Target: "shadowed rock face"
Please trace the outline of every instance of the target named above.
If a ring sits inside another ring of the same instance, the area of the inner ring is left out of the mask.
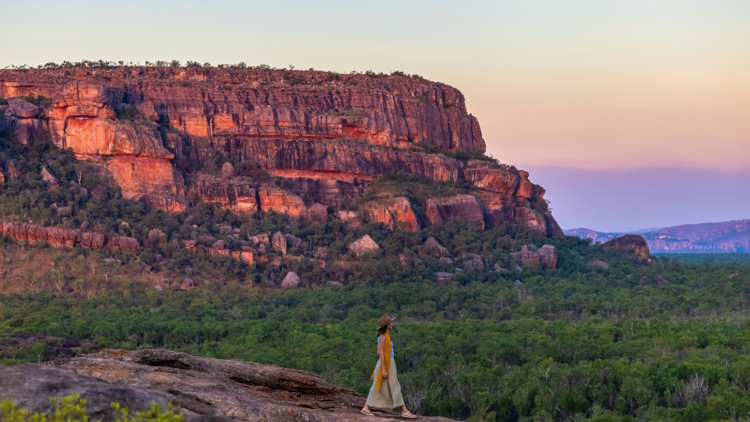
[[[138,394],[145,398],[151,393],[157,403],[174,402],[196,415],[195,421],[222,420],[279,422],[284,421],[372,421],[373,419],[359,413],[366,397],[353,391],[338,387],[302,371],[248,362],[195,357],[165,350],[145,350],[133,352],[109,350],[94,355],[50,362],[55,368],[42,368],[30,365],[2,370],[9,376],[0,376],[0,396],[4,393],[2,385],[18,385],[28,378],[25,371],[42,380],[33,385],[47,385],[61,379],[66,383],[81,382],[102,389],[118,387],[126,394]],[[376,412],[381,420],[391,421],[399,419],[394,412]],[[49,394],[31,390],[26,396],[38,397],[48,402]],[[111,401],[120,401],[117,397],[107,396],[105,406]],[[444,418],[421,418],[430,421],[450,421]],[[49,381],[44,381],[44,373],[55,374]],[[221,415],[223,419],[211,415]]]
[[[24,71],[0,70],[0,97],[10,98],[35,94],[52,99],[51,105],[43,110],[22,100],[12,100],[13,120],[5,125],[18,132],[21,141],[47,132],[60,148],[71,148],[80,159],[106,158],[106,167],[127,198],[140,199],[153,206],[176,212],[185,210],[191,200],[211,202],[236,212],[275,211],[297,218],[324,218],[321,207],[341,208],[345,200],[357,200],[380,175],[401,171],[440,181],[464,182],[476,188],[473,197],[437,198],[430,209],[415,210],[404,202],[368,210],[369,219],[383,222],[390,227],[397,221],[409,230],[418,230],[426,223],[465,217],[484,228],[510,221],[548,232],[549,218],[514,209],[511,203],[543,197],[545,190],[529,181],[527,172],[481,160],[461,161],[444,155],[420,152],[426,141],[446,151],[485,151],[485,143],[476,118],[468,114],[462,93],[444,84],[401,76],[372,78],[364,75],[334,75],[327,72],[197,68],[122,67],[114,69],[56,69]],[[284,189],[259,184],[230,170],[207,175],[197,170],[176,171],[172,163],[176,157],[193,170],[218,153],[290,181]],[[425,212],[428,222],[420,221]]]

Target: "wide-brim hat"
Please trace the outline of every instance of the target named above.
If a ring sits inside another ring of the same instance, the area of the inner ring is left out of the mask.
[[[396,318],[391,318],[387,315],[384,315],[378,319],[378,326],[377,330],[380,330],[391,322],[396,320]]]

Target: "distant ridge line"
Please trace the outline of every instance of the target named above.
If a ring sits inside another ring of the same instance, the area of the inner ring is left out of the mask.
[[[730,221],[681,225],[661,228],[619,232],[601,232],[586,228],[579,228],[564,230],[566,235],[591,239],[595,243],[602,243],[625,234],[638,234],[643,236],[646,240],[652,253],[721,253],[750,252],[750,219]]]

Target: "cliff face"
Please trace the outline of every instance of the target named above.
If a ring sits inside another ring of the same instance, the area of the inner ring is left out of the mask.
[[[461,161],[444,154],[420,152],[424,150],[454,152],[484,151],[485,144],[476,118],[467,113],[463,95],[451,86],[407,77],[371,77],[364,75],[336,75],[327,72],[197,68],[122,67],[113,69],[0,70],[0,97],[43,96],[51,99],[51,104],[43,109],[15,99],[9,125],[18,132],[21,141],[47,133],[60,148],[72,148],[79,158],[102,160],[126,197],[139,199],[163,209],[180,212],[196,199],[215,203],[238,212],[272,209],[295,218],[325,217],[321,210],[327,207],[341,208],[343,202],[360,198],[377,178],[385,173],[406,172],[435,180],[470,183],[476,192],[469,198],[435,198],[428,209],[415,210],[403,203],[363,211],[363,215],[390,225],[396,220],[412,231],[439,220],[466,216],[484,228],[510,221],[548,232],[546,221],[552,217],[531,210],[525,200],[543,199],[544,190],[528,181],[528,173],[480,160]],[[282,189],[243,175],[206,173],[206,164],[217,157],[267,172],[272,176],[288,180]],[[462,210],[462,204],[470,204],[471,209]]]

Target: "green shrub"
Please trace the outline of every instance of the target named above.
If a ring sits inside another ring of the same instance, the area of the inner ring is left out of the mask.
[[[89,422],[86,405],[86,400],[80,399],[79,393],[63,397],[59,401],[54,397],[49,400],[56,406],[53,414],[32,413],[27,409],[19,407],[8,399],[0,400],[0,421],[5,422]],[[169,410],[163,411],[160,405],[152,402],[148,410],[143,412],[137,412],[133,417],[127,407],[123,407],[118,403],[112,403],[111,408],[123,417],[115,422],[182,422],[182,414],[169,405]]]

